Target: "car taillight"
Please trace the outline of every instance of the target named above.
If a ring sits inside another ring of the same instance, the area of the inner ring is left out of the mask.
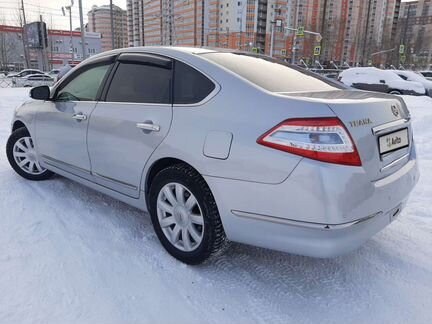
[[[283,122],[273,128],[258,138],[257,143],[269,147],[312,159],[321,161],[331,163],[355,166],[362,166],[361,160],[356,147],[349,133],[341,121],[338,118],[331,117],[327,118],[316,118],[290,119]]]

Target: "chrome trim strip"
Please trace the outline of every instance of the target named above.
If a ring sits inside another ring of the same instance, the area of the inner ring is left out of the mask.
[[[409,158],[410,153],[408,153],[404,155],[390,163],[380,169],[381,172],[385,171],[393,167],[397,164],[401,162],[403,160],[407,158]]]
[[[137,187],[128,183],[118,180],[102,175],[95,172],[92,172],[92,174],[98,177],[103,179],[123,186],[134,190],[137,190]]]
[[[45,155],[41,155],[41,157],[48,161],[42,161],[50,165],[57,166],[55,164],[56,164],[63,165],[77,170],[85,173],[90,174],[90,171],[86,169],[70,164]],[[54,164],[52,163],[56,163]]]
[[[410,121],[410,118],[403,118],[405,119],[401,119],[387,123],[380,125],[377,126],[372,128],[372,131],[374,135],[378,135],[383,133],[386,132],[391,131],[396,128],[398,128],[404,125]]]
[[[103,101],[98,101],[97,104],[100,105],[111,104],[122,105],[126,105],[145,106],[149,106],[162,107],[171,108],[172,106],[172,104],[150,103],[146,103],[128,102],[121,102]]]
[[[270,222],[278,224],[307,228],[311,229],[326,230],[336,230],[345,229],[355,225],[357,225],[382,214],[382,212],[378,212],[357,220],[345,223],[337,224],[328,224],[316,223],[294,220],[277,217],[247,212],[235,210],[230,210],[233,214],[239,217],[252,219],[257,220]]]

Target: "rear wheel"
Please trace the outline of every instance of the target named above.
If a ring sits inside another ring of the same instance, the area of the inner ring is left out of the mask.
[[[397,90],[390,90],[389,93],[395,95],[401,95],[402,94],[401,91]]]
[[[214,198],[208,186],[199,173],[189,166],[184,164],[178,164],[163,169],[156,175],[151,184],[149,196],[149,208],[154,229],[161,243],[170,254],[182,262],[189,264],[199,264],[221,249],[225,241],[225,235]]]
[[[37,158],[33,141],[28,131],[24,126],[14,131],[10,136],[7,143],[6,148],[7,157],[9,162],[12,167],[18,174],[27,179],[36,181],[49,179],[54,173],[41,166]]]

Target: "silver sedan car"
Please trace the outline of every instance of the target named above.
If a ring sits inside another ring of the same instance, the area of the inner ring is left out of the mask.
[[[397,96],[353,90],[272,58],[241,52],[202,48],[170,47],[144,47],[115,50],[92,57],[73,69],[51,89],[45,86],[31,89],[32,100],[17,108],[12,123],[12,132],[7,144],[7,155],[12,168],[27,180],[46,180],[55,173],[69,178],[150,213],[154,229],[161,243],[172,256],[186,263],[197,264],[221,250],[227,240],[293,253],[317,257],[333,257],[353,250],[390,223],[399,215],[419,177],[409,112],[403,100]]]

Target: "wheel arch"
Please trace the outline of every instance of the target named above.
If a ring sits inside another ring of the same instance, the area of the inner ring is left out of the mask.
[[[177,164],[185,164],[189,166],[194,169],[197,173],[201,174],[194,166],[187,162],[178,158],[170,157],[162,157],[164,158],[160,158],[152,163],[147,172],[145,178],[144,190],[146,197],[146,202],[148,202],[148,195],[151,183],[158,172],[169,166]]]
[[[12,132],[22,127],[25,127],[29,132],[29,128],[25,125],[25,123],[20,120],[15,120],[12,125]]]

